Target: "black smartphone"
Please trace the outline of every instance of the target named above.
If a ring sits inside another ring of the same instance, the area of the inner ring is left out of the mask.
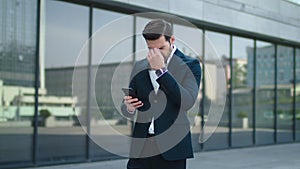
[[[123,93],[127,96],[131,96],[133,98],[137,98],[137,96],[133,89],[131,88],[122,88]]]

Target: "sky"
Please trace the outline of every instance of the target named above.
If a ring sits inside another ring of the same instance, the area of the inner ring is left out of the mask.
[[[289,1],[297,4],[300,5],[300,0],[287,0]]]

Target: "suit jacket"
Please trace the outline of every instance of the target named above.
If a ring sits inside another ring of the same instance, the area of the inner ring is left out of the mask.
[[[192,148],[189,121],[187,117],[187,112],[194,104],[197,98],[201,76],[201,68],[198,60],[187,56],[177,49],[174,54],[168,66],[168,71],[157,79],[160,86],[156,95],[149,76],[149,64],[146,58],[135,63],[132,72],[129,87],[134,89],[137,97],[145,104],[136,111],[136,119],[133,126],[131,149],[131,153],[130,157],[139,157],[139,153],[142,151],[145,139],[138,139],[141,138],[146,138],[151,121],[154,116],[154,130],[157,144],[162,156],[167,160],[179,160],[193,157],[193,152]],[[122,103],[122,113],[129,118],[133,118],[135,116],[127,112],[126,105]]]

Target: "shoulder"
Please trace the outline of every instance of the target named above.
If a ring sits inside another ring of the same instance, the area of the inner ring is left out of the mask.
[[[134,65],[136,66],[143,67],[144,67],[148,65],[148,62],[146,58],[139,60],[136,61]]]
[[[177,49],[174,54],[174,56],[180,59],[184,64],[191,65],[197,64],[198,65],[200,64],[198,59],[196,58],[191,57],[187,55],[186,55],[178,49]]]
[[[134,64],[133,70],[137,71],[141,71],[147,69],[148,69],[149,66],[147,65],[149,65],[147,59],[141,59],[143,60],[136,61]]]
[[[143,72],[145,72],[146,69],[147,71],[149,66],[147,59],[141,59],[143,60],[136,61],[134,64],[131,75],[132,78],[138,75]]]

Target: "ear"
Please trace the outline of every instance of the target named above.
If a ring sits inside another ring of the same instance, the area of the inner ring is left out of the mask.
[[[173,34],[170,38],[170,42],[172,46],[173,45],[175,41],[175,38]]]

